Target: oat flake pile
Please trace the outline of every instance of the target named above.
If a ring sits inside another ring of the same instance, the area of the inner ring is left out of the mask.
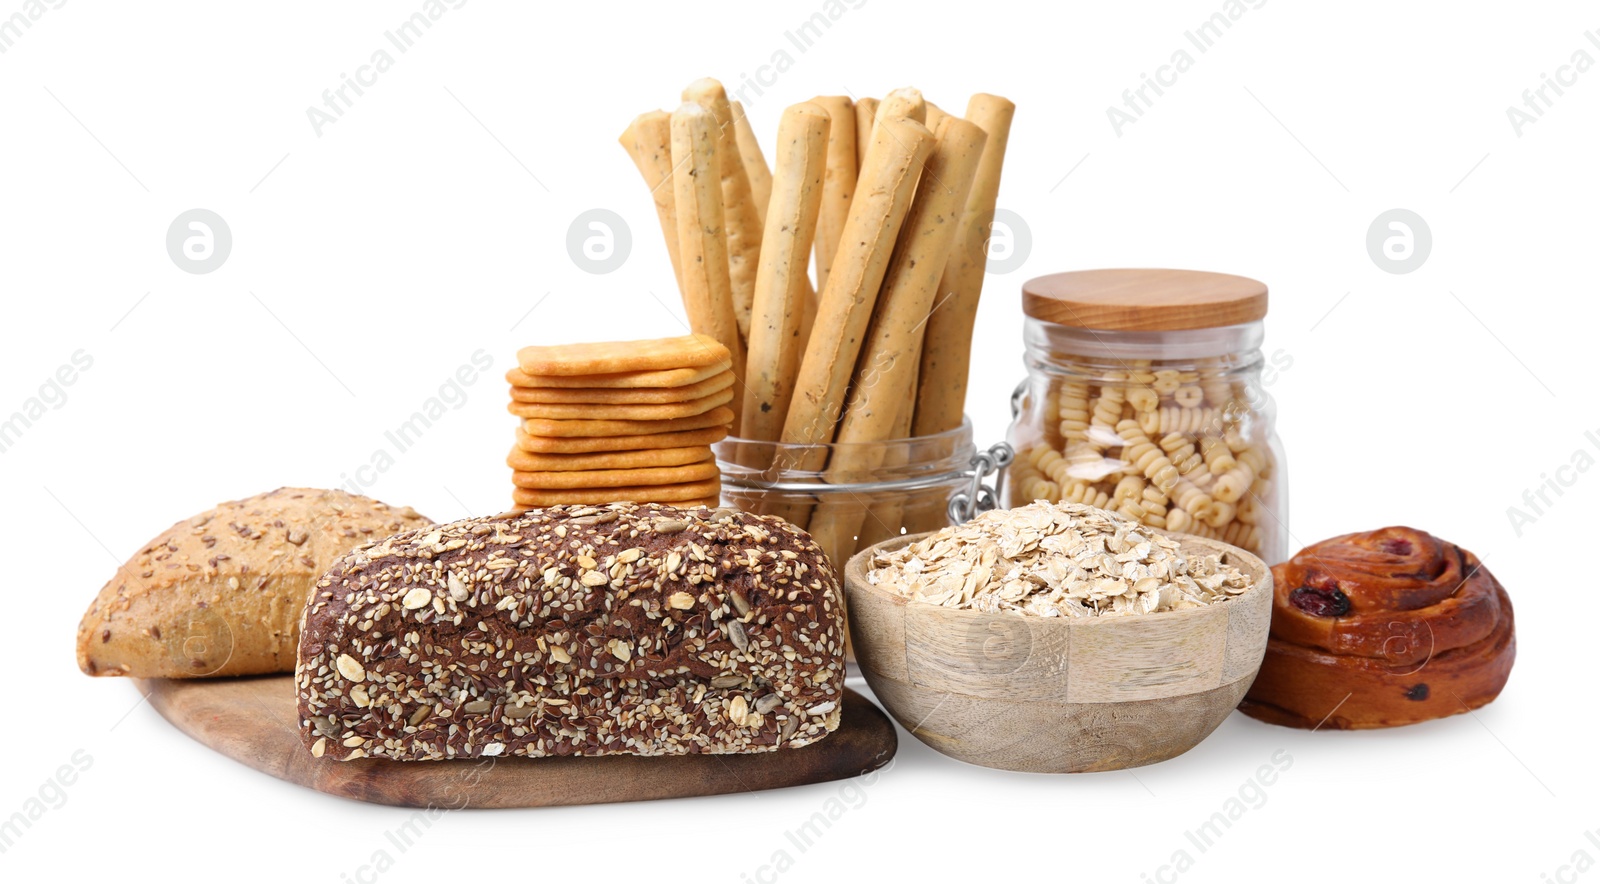
[[[954,608],[1055,617],[1119,616],[1176,610],[1225,601],[1249,589],[1252,583],[1236,568],[1223,565],[1215,555],[1185,554],[1179,542],[1113,513],[1079,504],[1038,501],[1015,509],[990,511],[963,525],[947,528],[909,546],[875,557],[867,581],[914,600]]]

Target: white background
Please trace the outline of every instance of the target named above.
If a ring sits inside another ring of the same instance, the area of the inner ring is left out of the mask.
[[[803,53],[784,37],[823,3],[572,4],[509,9],[479,1],[452,8],[403,55],[383,37],[422,4],[96,4],[81,0],[47,10],[0,55],[1,416],[19,408],[80,349],[94,363],[0,459],[10,599],[0,661],[11,685],[0,769],[0,817],[16,812],[79,749],[93,764],[0,859],[6,881],[38,880],[66,869],[179,877],[353,881],[407,812],[338,800],[269,779],[197,746],[140,705],[132,683],[82,677],[71,656],[76,620],[116,564],[169,524],[218,502],[285,485],[339,486],[480,347],[495,366],[367,492],[443,520],[503,510],[512,426],[499,376],[526,343],[677,335],[682,321],[649,198],[615,137],[637,112],[674,105],[684,83],[713,74],[734,86],[784,49],[794,62],[749,109],[767,147],[783,106],[819,94],[877,95],[909,83],[957,113],[974,90],[1005,94],[1019,105],[999,203],[1027,223],[1033,248],[1019,270],[987,278],[969,405],[982,444],[1004,435],[1009,391],[1021,375],[1019,284],[1043,272],[1109,266],[1177,266],[1245,273],[1271,285],[1267,346],[1294,359],[1276,384],[1298,544],[1392,523],[1419,526],[1479,552],[1516,601],[1520,657],[1505,695],[1478,713],[1387,732],[1301,733],[1234,716],[1192,753],[1140,771],[1052,778],[991,772],[945,759],[904,734],[895,767],[852,796],[848,812],[804,854],[783,837],[841,793],[841,784],[643,805],[449,814],[379,880],[531,875],[547,880],[771,880],[761,867],[786,848],[795,862],[783,880],[830,881],[866,870],[937,880],[1172,880],[1160,867],[1184,847],[1195,861],[1177,880],[1597,880],[1600,870],[1561,872],[1600,824],[1592,798],[1600,778],[1579,722],[1592,720],[1593,542],[1600,475],[1584,474],[1518,536],[1506,511],[1600,433],[1594,389],[1598,70],[1587,72],[1518,136],[1505,111],[1581,47],[1600,60],[1600,18],[1592,4],[1268,3],[1252,8],[1204,55],[1183,38],[1223,3],[1057,4],[859,3]],[[168,224],[195,206],[219,212],[234,234],[229,260],[206,276],[180,271],[163,247]],[[619,212],[632,228],[633,252],[616,273],[590,275],[567,257],[567,225],[593,207]],[[1366,254],[1367,225],[1395,206],[1425,217],[1435,244],[1421,270],[1393,276]],[[1265,797],[1204,854],[1184,839],[1280,749],[1294,760]],[[1196,62],[1137,122],[1116,134],[1105,110],[1182,47]],[[319,137],[305,112],[381,47],[396,63]]]

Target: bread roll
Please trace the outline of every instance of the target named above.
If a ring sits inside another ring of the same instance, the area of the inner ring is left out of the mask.
[[[607,506],[555,506],[518,516],[468,520],[402,534],[356,550],[339,561],[316,587],[306,610],[296,678],[303,740],[314,756],[347,760],[365,757],[424,760],[485,756],[668,755],[756,752],[810,744],[838,727],[844,678],[842,600],[836,577],[809,535],[782,520],[723,510],[620,503]]]
[[[408,507],[395,509],[372,499],[335,490],[283,488],[250,498],[229,502],[173,526],[150,542],[106,584],[81,620],[77,641],[78,665],[88,675],[177,678],[258,674],[293,671],[298,640],[298,622],[311,586],[340,555],[361,544],[430,522]]]

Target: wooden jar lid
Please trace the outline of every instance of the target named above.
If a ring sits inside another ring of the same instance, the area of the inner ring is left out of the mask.
[[[1098,330],[1127,331],[1187,330],[1242,324],[1261,320],[1267,313],[1268,295],[1266,284],[1246,277],[1210,272],[1164,269],[1104,269],[1060,273],[1035,278],[1023,284],[1023,309],[1027,316],[1061,325]]]

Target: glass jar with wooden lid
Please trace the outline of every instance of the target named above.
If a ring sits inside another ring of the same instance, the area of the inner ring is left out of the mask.
[[[1268,295],[1262,282],[1229,274],[1165,269],[1107,269],[1054,274],[1030,280],[1023,287],[1027,378],[1013,394],[1013,424],[1008,438],[1016,453],[1005,483],[1006,505],[1014,506],[1040,499],[1079,502],[1115,511],[1154,527],[1218,539],[1254,552],[1270,564],[1283,560],[1288,550],[1287,495],[1284,454],[1274,429],[1276,405],[1264,388],[1262,344]]]

